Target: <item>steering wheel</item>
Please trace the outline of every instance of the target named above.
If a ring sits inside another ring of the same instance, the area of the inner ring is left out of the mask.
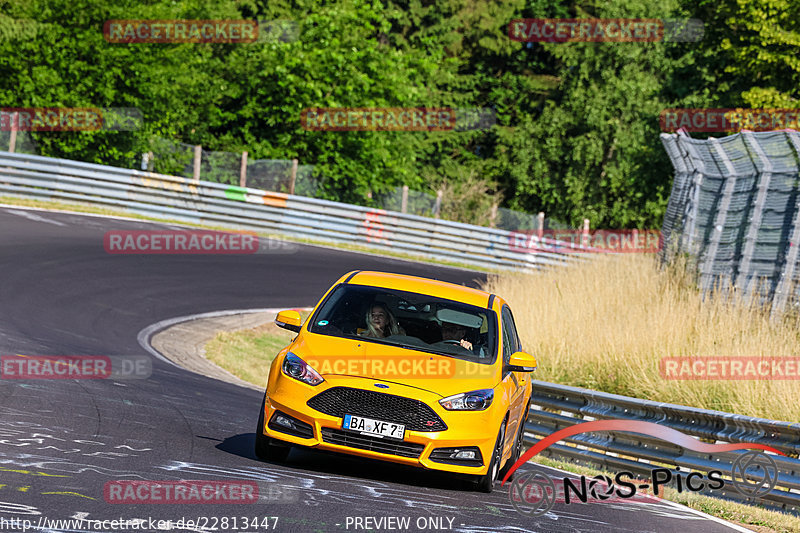
[[[459,340],[455,340],[450,339],[446,340],[440,341],[447,344],[461,345],[461,341]]]

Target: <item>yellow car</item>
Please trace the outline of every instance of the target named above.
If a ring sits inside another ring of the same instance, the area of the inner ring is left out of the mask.
[[[282,311],[275,324],[299,334],[272,362],[256,432],[255,454],[263,460],[284,461],[292,446],[309,447],[471,476],[478,490],[490,493],[496,479],[520,457],[526,419],[532,391],[530,376],[538,362],[522,350],[511,310],[501,297],[480,290],[425,278],[371,271],[353,271],[341,277],[324,295],[304,325],[297,311]]]

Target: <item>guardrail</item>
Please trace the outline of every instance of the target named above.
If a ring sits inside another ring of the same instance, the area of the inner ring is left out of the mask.
[[[756,500],[746,498],[728,484],[719,490],[701,492],[747,503],[795,513],[800,512],[800,424],[776,421],[646,400],[533,380],[532,406],[526,422],[526,443],[530,445],[558,430],[583,422],[601,419],[624,419],[654,422],[708,442],[751,443],[765,444],[786,453],[787,457],[771,454],[779,470],[777,486],[770,493]],[[565,440],[566,444],[555,444],[543,451],[542,455],[612,471],[626,471],[649,478],[651,469],[659,466],[684,468],[683,477],[690,471],[718,470],[728,475],[737,456],[746,452],[698,453],[672,443],[639,434],[620,432],[605,432],[577,435]]]
[[[514,232],[304,197],[120,168],[26,154],[0,152],[0,194],[42,199],[90,203],[134,213],[178,221],[268,232],[287,236],[362,245],[374,249],[400,251],[425,257],[494,269],[533,269],[564,264],[581,259],[580,255],[541,251],[527,252],[513,246]],[[566,248],[569,244],[552,242]]]
[[[269,232],[296,237],[360,244],[371,248],[407,252],[438,259],[498,269],[527,269],[562,265],[581,259],[580,255],[542,252],[525,253],[512,246],[513,232],[285,194],[41,156],[0,152],[0,194],[22,197],[94,204],[148,216],[193,223]],[[777,487],[760,502],[767,506],[797,512],[800,508],[800,429],[798,425],[649,401],[554,384],[534,380],[534,397],[526,426],[526,441],[532,443],[531,435],[546,436],[559,429],[588,420],[607,418],[653,421],[703,439],[768,444],[794,457],[773,457],[781,472]],[[706,471],[717,468],[729,472],[736,453],[715,454],[713,458],[656,439],[617,432],[609,437],[578,435],[566,440],[570,445],[552,445],[543,454],[613,470],[622,469],[646,475],[654,463]],[[735,490],[722,493],[732,499],[743,499]],[[543,239],[546,244],[570,247],[565,243]]]

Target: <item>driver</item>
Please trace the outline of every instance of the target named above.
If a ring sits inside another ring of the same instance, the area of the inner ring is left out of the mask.
[[[451,340],[454,341],[459,341],[460,346],[468,350],[472,350],[473,346],[472,343],[464,339],[466,332],[466,327],[454,323],[442,322],[441,329],[442,337],[443,341]]]

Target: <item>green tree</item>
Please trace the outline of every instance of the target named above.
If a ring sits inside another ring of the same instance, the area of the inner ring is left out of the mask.
[[[757,1],[730,0],[716,1],[702,0],[698,2],[685,2],[685,7],[695,17],[704,21],[705,35],[693,66],[680,73],[699,100],[712,102],[721,107],[783,108],[800,108],[800,57],[798,53],[800,46],[800,2],[796,0],[773,0]]]
[[[672,169],[659,141],[658,117],[661,110],[673,104],[664,94],[664,87],[677,67],[686,60],[685,43],[648,42],[573,42],[560,44],[535,43],[533,47],[542,47],[558,59],[561,84],[555,96],[547,101],[540,115],[524,119],[519,132],[514,138],[511,172],[513,196],[512,206],[533,211],[539,210],[577,225],[586,217],[594,227],[650,227],[660,224],[669,192]],[[604,5],[589,13],[577,13],[583,17],[667,18],[676,16],[677,6],[669,0],[655,4],[639,0],[621,0],[612,5]]]

